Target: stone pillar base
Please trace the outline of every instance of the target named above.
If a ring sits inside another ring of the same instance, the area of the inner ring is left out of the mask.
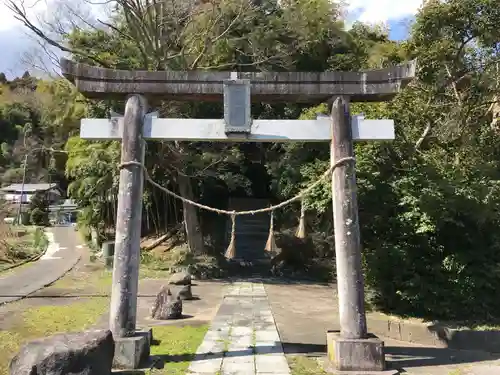
[[[350,339],[342,338],[339,331],[327,331],[327,338],[328,360],[331,368],[335,373],[342,374],[394,374],[399,372],[391,370],[386,371],[385,357],[384,352],[384,342],[372,335],[365,339]]]
[[[115,344],[115,349],[113,363],[113,368],[120,369],[125,369],[132,370],[141,368],[141,365],[146,364],[149,359],[150,353],[150,348],[152,341],[152,329],[146,329],[142,330],[138,330],[134,336],[122,338],[114,338]]]

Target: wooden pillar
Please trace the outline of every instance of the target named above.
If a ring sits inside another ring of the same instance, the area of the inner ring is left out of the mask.
[[[135,335],[136,325],[137,301],[139,272],[143,181],[143,171],[141,167],[136,165],[123,166],[120,173],[117,214],[115,247],[110,314],[110,328],[115,338],[128,337]],[[121,164],[134,161],[144,163],[144,143],[142,134],[147,104],[146,99],[139,95],[132,95],[127,99],[124,117],[121,156]]]
[[[364,282],[361,261],[361,250],[356,188],[355,166],[354,162],[346,162],[334,170],[332,180],[332,190],[337,276],[339,310],[341,333],[341,338],[358,339],[366,338],[367,333],[364,300]],[[349,99],[345,97],[336,97],[333,103],[331,114],[332,120],[332,130],[333,140],[331,144],[331,164],[342,158],[354,156],[353,142],[349,104]]]

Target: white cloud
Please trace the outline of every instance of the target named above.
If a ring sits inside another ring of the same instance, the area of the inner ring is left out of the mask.
[[[367,23],[378,23],[399,20],[416,14],[422,4],[422,0],[344,0],[347,4],[347,19],[349,24],[356,20]],[[15,17],[6,4],[8,0],[0,0],[0,50],[4,51],[4,57],[0,63],[0,71],[11,71],[15,74],[22,73],[25,67],[18,66],[21,54],[36,44],[25,35],[29,33]],[[89,7],[89,3],[82,0],[13,0],[18,4],[23,4],[31,21],[38,23],[36,18],[58,17],[58,11],[63,10],[62,5],[67,4],[73,7],[83,4],[84,8],[78,9],[90,11],[90,16],[97,16],[102,17],[106,11],[103,5],[94,5]],[[95,0],[93,4],[107,3]]]
[[[357,20],[369,23],[386,22],[390,20],[395,20],[416,14],[422,4],[423,0],[346,0],[347,4],[348,16],[351,20]],[[54,2],[50,0],[13,0],[20,4],[23,3],[25,8],[31,19],[46,12],[48,7],[47,3]],[[15,19],[12,13],[5,4],[9,0],[0,0],[0,31],[12,29],[21,24]],[[93,5],[91,10],[97,14],[102,14],[102,8],[98,5]],[[73,4],[79,2],[72,0]]]
[[[390,20],[396,20],[415,15],[422,4],[423,0],[347,0],[348,19],[349,18],[368,23],[373,23],[386,22]],[[353,17],[349,17],[349,13],[355,16]]]
[[[74,11],[87,20],[91,21],[94,17],[102,17],[107,13],[110,8],[107,1],[99,1],[91,2],[84,0],[0,0],[0,31],[15,29],[23,24],[14,17],[14,13],[9,9],[8,2],[13,1],[22,9],[26,12],[28,19],[37,26],[44,23],[49,23],[53,18],[61,22],[61,18],[69,17],[75,20],[75,16],[71,16]]]
[[[0,2],[0,31],[2,31],[14,29],[21,25],[21,22],[15,18],[13,12],[8,8],[7,4],[9,0],[4,0]],[[44,12],[47,8],[47,4],[45,0],[13,0],[19,7],[23,7],[30,18],[35,17],[41,12]]]
[[[32,53],[37,49],[45,64],[48,61],[35,40],[37,37],[25,27],[20,21],[15,18],[13,13],[9,8],[7,4],[10,0],[0,0],[0,50],[6,52],[3,59],[0,59],[0,72],[5,72],[10,78],[23,73],[29,67],[31,71],[31,66],[22,63],[23,57],[26,53]],[[69,20],[75,20],[71,12],[74,11],[90,22],[97,17],[105,17],[109,9],[105,1],[95,0],[95,4],[90,5],[91,2],[84,0],[12,0],[25,11],[30,22],[38,26],[43,30],[47,30],[47,25],[51,24],[51,20],[57,20],[59,23],[67,25]]]

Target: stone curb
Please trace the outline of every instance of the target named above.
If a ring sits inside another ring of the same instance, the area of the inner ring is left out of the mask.
[[[494,353],[500,353],[500,330],[482,331],[477,331],[465,328],[457,329],[439,322],[433,323],[413,322],[397,319],[378,313],[367,314],[367,324],[370,332],[380,336],[406,342],[443,348],[459,350],[480,351]]]

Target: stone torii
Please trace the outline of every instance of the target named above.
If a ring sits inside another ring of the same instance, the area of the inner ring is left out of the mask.
[[[124,116],[114,116],[110,119],[82,119],[80,136],[85,139],[96,140],[122,139],[122,149],[119,191],[110,319],[110,326],[116,343],[115,363],[121,367],[138,368],[138,359],[126,360],[123,354],[128,352],[127,345],[141,339],[136,330],[137,292],[138,286],[143,170],[135,162],[144,163],[144,139],[162,140],[228,142],[331,142],[331,164],[342,158],[354,156],[353,141],[393,140],[394,136],[394,120],[368,120],[361,116],[350,116],[349,102],[377,102],[390,100],[415,77],[416,63],[412,62],[389,68],[364,72],[278,72],[132,71],[101,68],[62,59],[61,64],[63,74],[85,97],[98,99],[111,98],[127,101]],[[334,169],[332,184],[340,325],[341,332],[327,332],[328,356],[338,371],[385,371],[384,343],[367,333],[364,299],[364,283],[361,265],[361,252],[354,162],[348,162]],[[224,119],[159,119],[156,113],[147,113],[147,101],[156,99],[183,101],[224,101]],[[314,105],[324,102],[333,103],[330,116],[319,116],[314,120],[253,120],[251,116],[251,102],[299,102]],[[137,353],[137,358],[145,354]]]

